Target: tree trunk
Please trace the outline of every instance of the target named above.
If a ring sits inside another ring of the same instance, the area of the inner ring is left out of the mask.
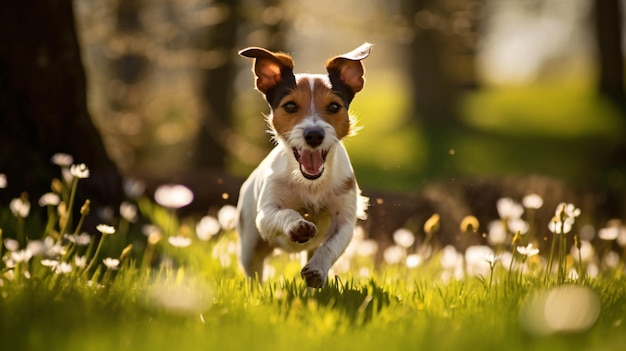
[[[598,47],[599,73],[598,89],[600,94],[608,97],[623,106],[625,102],[624,77],[622,45],[622,31],[621,0],[595,0],[595,14],[594,18],[596,33],[596,40]]]
[[[407,63],[408,73],[413,86],[413,99],[415,111],[425,124],[431,125],[447,125],[451,122],[456,123],[458,119],[455,108],[458,95],[458,88],[451,80],[450,76],[445,67],[444,39],[436,27],[424,26],[416,22],[420,12],[426,16],[435,16],[431,10],[434,5],[433,0],[422,0],[416,1],[404,0],[402,11],[413,28],[415,33],[414,40],[407,47]]]
[[[599,73],[597,87],[599,94],[611,100],[621,112],[622,118],[626,118],[626,98],[624,84],[624,75],[622,43],[622,9],[620,0],[594,0],[595,9],[594,18],[596,40],[598,53],[598,67]],[[626,174],[626,167],[624,161],[626,157],[626,138],[623,138],[621,143],[612,150],[607,151],[610,155],[607,168],[612,170],[611,185],[626,192],[626,181],[624,181]],[[626,127],[621,133],[626,136]]]
[[[202,123],[197,138],[194,165],[198,168],[224,169],[228,141],[226,132],[230,129],[232,117],[233,83],[236,71],[236,66],[233,60],[233,54],[237,48],[237,33],[239,13],[239,0],[216,0],[213,5],[217,7],[223,16],[222,20],[212,27],[207,29],[208,33],[200,38],[199,48],[211,53],[214,57],[214,65],[202,68],[200,73],[201,81],[200,93],[202,97]]]
[[[81,59],[75,24],[72,2],[64,0],[42,0],[35,2],[0,2],[0,92],[0,173],[6,173],[9,187],[0,192],[0,201],[6,204],[6,199],[16,196],[23,191],[28,191],[32,198],[50,190],[51,178],[59,176],[59,168],[50,162],[51,156],[59,151],[73,155],[76,163],[86,163],[91,172],[91,177],[81,183],[85,194],[96,204],[117,204],[122,197],[121,177],[116,166],[107,155],[102,140],[87,111],[86,90],[86,78]]]
[[[478,88],[475,69],[476,41],[482,5],[482,1],[474,0],[456,0],[443,2],[434,0],[401,0],[401,14],[405,16],[406,24],[413,34],[412,40],[406,44],[406,60],[407,76],[412,86],[412,107],[419,125],[424,129],[428,152],[426,164],[422,173],[424,177],[438,177],[453,170],[446,158],[454,144],[454,131],[463,127],[459,110],[459,101],[464,90]]]

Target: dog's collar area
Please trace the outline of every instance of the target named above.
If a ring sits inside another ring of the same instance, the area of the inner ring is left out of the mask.
[[[314,180],[320,178],[324,171],[325,167],[324,167],[327,154],[328,154],[328,150],[317,149],[311,150],[307,149],[299,150],[296,147],[292,148],[294,156],[299,164],[300,171],[304,178],[311,180]]]

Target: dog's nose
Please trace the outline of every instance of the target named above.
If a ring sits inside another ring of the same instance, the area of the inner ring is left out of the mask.
[[[324,137],[324,133],[323,130],[317,129],[307,129],[309,130],[305,130],[304,135],[305,140],[308,145],[312,147],[316,147],[320,145],[323,141]]]

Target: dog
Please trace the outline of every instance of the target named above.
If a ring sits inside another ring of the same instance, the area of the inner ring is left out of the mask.
[[[365,219],[368,199],[361,195],[350,160],[341,139],[355,133],[355,120],[349,113],[349,107],[354,97],[364,86],[364,68],[361,61],[370,55],[372,44],[365,43],[351,52],[331,58],[326,63],[327,74],[293,74],[294,62],[289,55],[257,47],[246,48],[238,53],[242,56],[254,59],[253,68],[256,89],[263,94],[271,110],[266,119],[276,146],[242,185],[238,201],[238,230],[241,244],[240,261],[247,276],[262,279],[265,258],[277,247],[291,253],[305,251],[310,259],[300,272],[308,287],[321,288],[326,283],[329,270],[349,244],[358,218]]]

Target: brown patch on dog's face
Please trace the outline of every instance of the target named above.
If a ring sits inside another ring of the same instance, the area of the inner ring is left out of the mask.
[[[348,112],[348,107],[338,92],[332,90],[331,86],[326,77],[320,76],[307,75],[298,79],[295,88],[285,95],[274,109],[270,121],[277,133],[284,136],[290,133],[296,125],[306,118],[315,116],[320,118],[333,127],[337,138],[341,139],[349,134],[350,130],[350,118]]]

